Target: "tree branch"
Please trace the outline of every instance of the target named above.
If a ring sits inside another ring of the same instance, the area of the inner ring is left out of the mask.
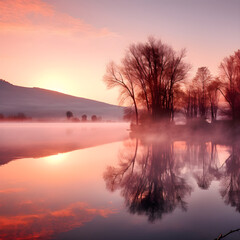
[[[214,240],[218,240],[222,239],[231,234],[235,232],[236,232],[240,231],[240,228],[233,230],[231,230],[227,233],[224,235],[220,234],[219,237],[214,239]]]

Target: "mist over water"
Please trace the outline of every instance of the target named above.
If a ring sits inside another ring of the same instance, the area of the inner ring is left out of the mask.
[[[58,154],[84,148],[91,147],[102,144],[121,140],[127,137],[127,132],[126,130],[130,124],[122,123],[46,123],[0,123],[0,164],[3,164],[18,158],[40,157]]]
[[[214,136],[208,135],[203,130],[201,135],[189,133],[182,135],[172,135],[165,131],[159,133],[129,134],[129,124],[123,123],[2,123],[0,129],[0,239],[165,239],[214,239],[220,234],[239,227],[240,217],[240,147],[239,138],[220,133]],[[234,233],[228,239],[239,239],[239,233]]]

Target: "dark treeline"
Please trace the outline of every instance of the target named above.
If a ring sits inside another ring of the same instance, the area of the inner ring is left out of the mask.
[[[81,117],[81,119],[77,117],[75,117],[73,113],[71,111],[67,111],[66,114],[67,120],[69,120],[73,122],[88,122],[89,120],[88,121],[88,116],[85,114],[84,113]],[[102,121],[102,117],[100,116],[92,115],[91,117],[91,121],[94,122],[98,122]]]
[[[15,115],[4,116],[4,114],[0,113],[0,121],[28,121],[32,120],[32,118],[27,116],[23,113],[19,112],[21,113],[13,114]]]
[[[221,95],[226,103],[227,107],[221,109],[221,113],[226,115],[231,119],[235,121],[240,121],[240,49],[233,54],[227,57],[219,64],[220,72],[219,76],[213,76],[207,67],[199,67],[194,78],[190,81],[187,76],[191,66],[185,62],[186,51],[184,49],[177,53],[172,47],[153,38],[149,38],[147,42],[130,45],[124,57],[119,65],[113,62],[109,63],[104,79],[105,82],[109,88],[117,87],[121,90],[119,96],[120,104],[127,100],[131,107],[126,112],[126,117],[132,118],[134,111],[134,117],[136,124],[143,123],[147,121],[156,122],[163,120],[170,121],[174,119],[174,113],[179,112],[184,113],[187,119],[193,119],[195,118],[216,120],[219,110],[219,100]]]

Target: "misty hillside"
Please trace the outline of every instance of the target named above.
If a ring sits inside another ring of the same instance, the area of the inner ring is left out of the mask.
[[[9,83],[3,80],[0,80],[0,113],[6,116],[14,115],[20,113],[24,113],[26,116],[34,118],[66,118],[66,111],[72,111],[75,117],[80,117],[85,113],[89,118],[93,115],[101,116],[103,120],[121,120],[123,116],[123,107],[121,107],[79,97],[76,97],[57,92],[39,88],[31,88],[16,86]]]

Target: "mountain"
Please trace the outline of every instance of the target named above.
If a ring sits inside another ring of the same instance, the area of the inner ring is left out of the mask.
[[[62,118],[66,118],[66,112],[71,111],[75,117],[80,117],[85,113],[89,118],[93,115],[100,117],[104,120],[122,120],[123,116],[123,107],[118,106],[105,103],[97,101],[73,96],[54,91],[38,88],[32,88],[17,86],[11,84],[3,80],[0,80],[0,113],[7,116],[15,115],[19,113],[24,113],[27,117],[38,118],[46,118],[51,119]]]

